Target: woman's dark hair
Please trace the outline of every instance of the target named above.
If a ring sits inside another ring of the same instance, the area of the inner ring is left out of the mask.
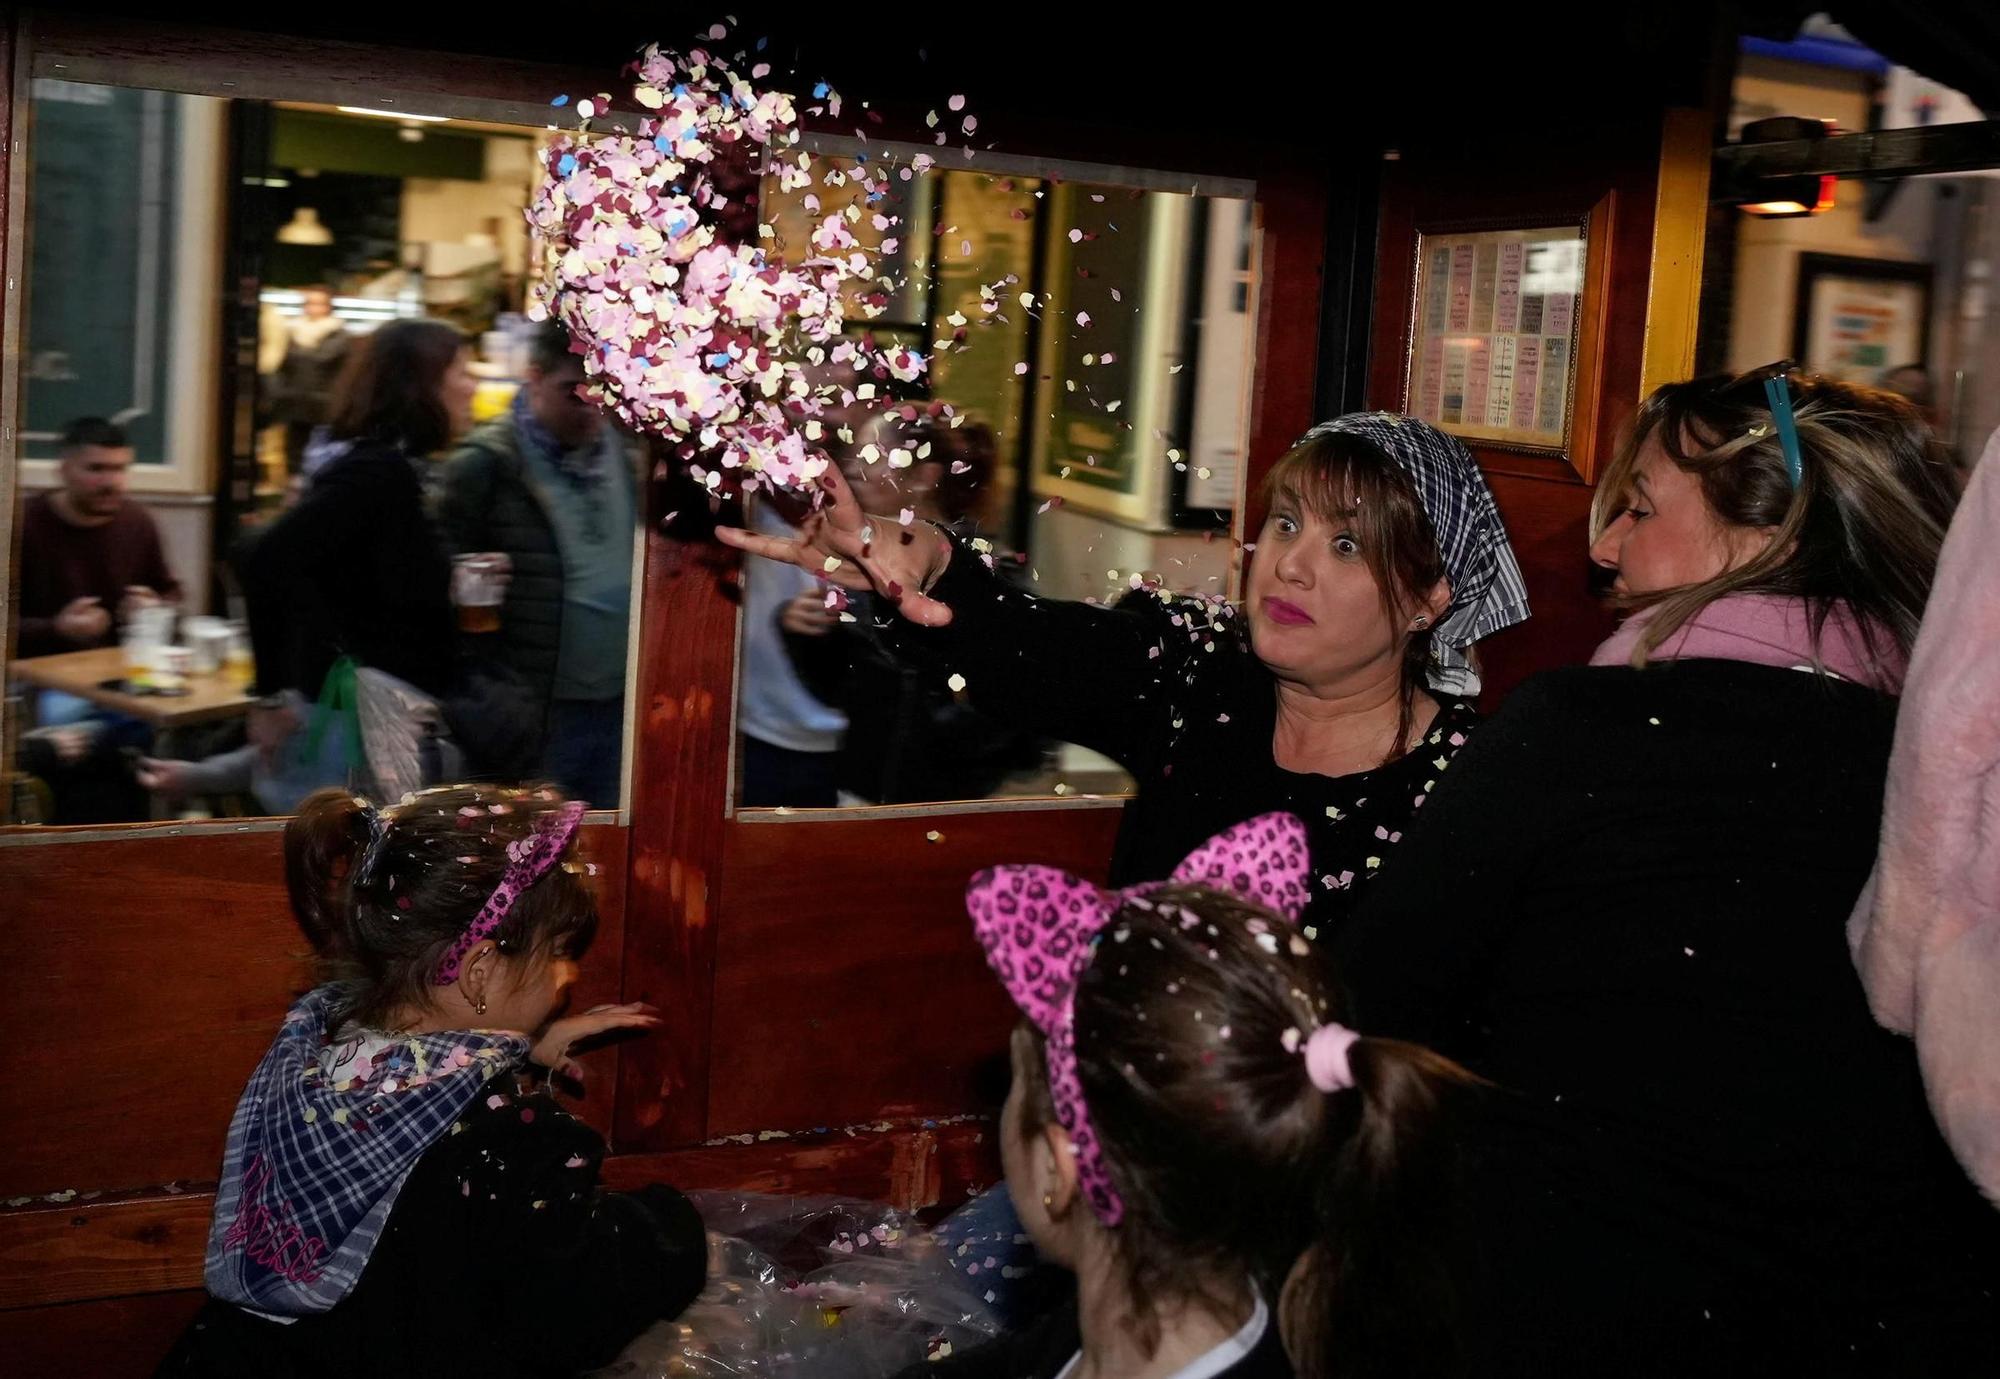
[[[1856,614],[1864,640],[1885,629],[1905,655],[1914,642],[1957,496],[1951,463],[1919,409],[1898,394],[1807,374],[1788,376],[1802,464],[1800,488],[1792,488],[1777,427],[1759,375],[1715,375],[1660,387],[1642,403],[1627,438],[1592,497],[1591,534],[1593,542],[1630,506],[1641,450],[1655,437],[1668,459],[1697,479],[1709,509],[1725,525],[1769,530],[1772,537],[1758,556],[1703,583],[1628,598],[1628,607],[1655,607],[1633,656],[1636,665],[1711,601],[1731,594],[1760,593],[1803,598],[1810,610],[1815,647],[1827,616],[1842,603]]]
[[[458,785],[421,792],[400,805],[379,809],[342,790],[323,790],[309,797],[285,830],[287,888],[295,916],[319,958],[320,979],[344,985],[336,1021],[380,1028],[400,1008],[425,1006],[433,997],[432,975],[446,949],[470,926],[507,871],[509,846],[532,835],[537,819],[565,803],[553,789]],[[553,866],[522,893],[494,935],[497,947],[510,954],[581,956],[594,934],[598,916],[592,892],[572,862]]]
[[[1447,571],[1434,527],[1411,480],[1395,460],[1365,438],[1336,431],[1308,437],[1277,461],[1263,483],[1263,497],[1267,510],[1293,504],[1323,522],[1342,526],[1353,536],[1381,593],[1385,616],[1404,629]],[[1385,763],[1404,754],[1414,725],[1417,694],[1427,691],[1432,651],[1432,625],[1406,635],[1401,678],[1402,708],[1397,736]]]
[[[1354,1087],[1326,1094],[1311,1084],[1298,1042],[1345,1011],[1320,956],[1289,924],[1256,906],[1201,888],[1175,886],[1126,903],[1107,925],[1075,997],[1075,1037],[1081,1085],[1106,1166],[1126,1210],[1111,1234],[1142,1334],[1155,1336],[1161,1306],[1224,1307],[1216,1283],[1247,1273],[1279,1307],[1281,1334],[1300,1379],[1404,1379],[1453,1373],[1459,1363],[1449,1225],[1456,1188],[1453,1140],[1445,1121],[1471,1077],[1446,1060],[1413,1044],[1363,1037],[1349,1051]],[[1053,1119],[1040,1037],[1034,1036],[1037,1057],[1025,1060],[1023,1132],[1032,1133]]]
[[[465,346],[465,339],[454,326],[428,319],[391,321],[374,330],[351,352],[334,387],[328,423],[330,435],[336,439],[380,442],[399,446],[410,456],[427,456],[441,449],[452,437],[452,420],[442,398],[444,377]]]

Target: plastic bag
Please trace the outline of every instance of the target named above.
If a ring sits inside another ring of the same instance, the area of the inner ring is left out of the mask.
[[[887,1379],[912,1364],[978,1344],[998,1334],[999,1323],[976,1289],[948,1263],[946,1246],[911,1214],[888,1206],[836,1198],[697,1192],[688,1194],[710,1230],[709,1284],[680,1318],[656,1325],[636,1339],[597,1379],[719,1379],[736,1376],[778,1379]]]
[[[443,760],[444,716],[437,701],[401,679],[369,667],[359,667],[355,675],[355,708],[369,771],[383,800],[391,801],[438,783],[454,763]]]

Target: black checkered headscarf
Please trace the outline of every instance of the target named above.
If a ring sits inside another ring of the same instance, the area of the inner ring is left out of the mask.
[[[1451,589],[1451,603],[1431,634],[1434,658],[1428,675],[1432,688],[1455,697],[1477,694],[1480,681],[1466,654],[1466,647],[1495,631],[1525,620],[1530,615],[1523,577],[1491,493],[1473,457],[1458,440],[1421,421],[1389,412],[1352,413],[1317,425],[1301,440],[1337,433],[1359,437],[1391,457],[1411,481],[1436,534]]]

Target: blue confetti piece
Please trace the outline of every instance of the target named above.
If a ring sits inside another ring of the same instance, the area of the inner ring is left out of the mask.
[[[663,134],[655,137],[653,142],[656,149],[662,152],[670,151],[674,142],[667,136]]]
[[[573,154],[565,153],[558,162],[558,173],[566,177],[574,171],[577,165],[577,160]]]
[[[755,45],[755,50],[760,52],[765,50],[769,42],[768,37],[763,37],[758,39]]]
[[[566,94],[555,97],[550,103],[552,107],[562,107],[568,104],[569,98]]]
[[[732,358],[727,352],[717,352],[708,356],[707,362],[712,367],[719,368],[726,367]]]
[[[814,99],[823,99],[827,97],[830,91],[830,87],[827,82],[823,81],[816,83],[813,92]]]

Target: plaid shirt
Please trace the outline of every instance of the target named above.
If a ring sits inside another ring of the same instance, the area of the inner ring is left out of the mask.
[[[488,1078],[524,1060],[530,1044],[522,1035],[468,1030],[386,1039],[365,1066],[329,1068],[326,1054],[333,1042],[326,1024],[341,992],[329,985],[308,993],[291,1009],[275,1041],[249,1080],[231,1122],[206,1258],[205,1281],[212,1296],[282,1320],[331,1309],[353,1287],[381,1235],[402,1185],[422,1154],[452,1127]]]

